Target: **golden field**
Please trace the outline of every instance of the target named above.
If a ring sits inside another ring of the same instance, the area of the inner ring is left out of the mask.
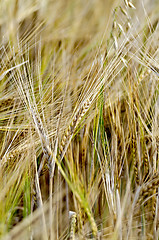
[[[5,0],[0,2],[0,122],[0,239],[15,240],[26,239],[42,239],[47,240],[60,239],[110,239],[114,240],[131,239],[159,239],[159,199],[158,195],[159,187],[159,55],[159,0],[151,0],[134,1],[126,0],[40,0]]]

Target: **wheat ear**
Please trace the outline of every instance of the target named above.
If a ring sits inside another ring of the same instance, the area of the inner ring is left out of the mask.
[[[148,194],[154,195],[152,194],[154,194],[154,190],[156,190],[158,188],[159,184],[159,173],[157,173],[153,174],[153,175],[148,182],[144,183],[142,186],[140,193],[139,201],[140,203],[147,198]]]
[[[69,215],[70,219],[70,227],[69,236],[69,240],[75,240],[75,232],[76,226],[77,216],[75,212],[70,211],[69,213],[70,217]]]
[[[60,148],[60,157],[62,160],[67,150],[68,146],[69,145],[73,135],[74,135],[76,128],[80,122],[81,120],[89,109],[91,105],[92,102],[90,98],[88,98],[82,105],[77,112],[73,118],[73,119],[67,130],[64,134],[61,141]]]

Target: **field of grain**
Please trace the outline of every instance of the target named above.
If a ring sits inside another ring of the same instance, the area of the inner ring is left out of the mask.
[[[150,239],[159,239],[159,103],[159,0],[153,0],[43,0],[0,0],[0,7],[0,239],[7,240],[43,240],[109,239],[113,240]]]

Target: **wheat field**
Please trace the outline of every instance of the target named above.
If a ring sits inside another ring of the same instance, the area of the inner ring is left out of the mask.
[[[0,183],[0,239],[7,240],[23,240],[102,239],[120,240],[125,239],[159,239],[159,103],[159,0],[57,0],[0,0],[0,7]]]

